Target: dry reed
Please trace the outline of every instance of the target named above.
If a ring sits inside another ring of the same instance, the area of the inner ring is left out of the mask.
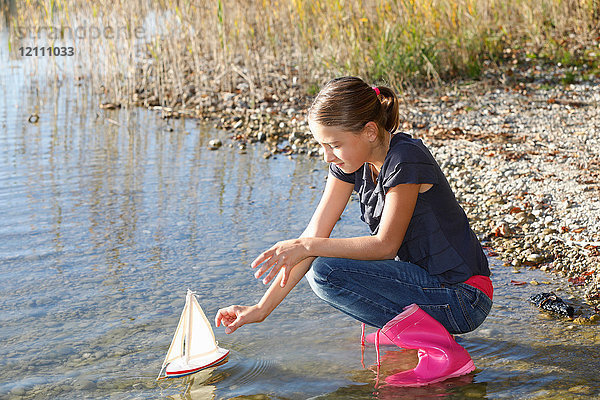
[[[117,102],[142,101],[150,105],[184,106],[191,101],[207,103],[216,92],[248,91],[253,99],[286,95],[288,88],[299,85],[311,95],[324,80],[337,75],[347,74],[358,75],[374,81],[383,81],[399,89],[411,83],[430,84],[458,77],[477,78],[484,69],[500,64],[517,51],[531,59],[589,64],[592,71],[598,67],[598,32],[600,0],[328,0],[276,0],[246,1],[234,0],[200,1],[180,0],[136,1],[26,0],[3,11],[10,29],[11,46],[13,50],[23,44],[57,45],[72,42],[77,54],[75,61],[86,76]],[[17,28],[38,26],[53,26],[53,33],[61,29],[81,27],[88,33],[92,27],[128,30],[131,34],[118,37],[58,37],[48,40],[43,37],[19,38]],[[142,29],[143,37],[135,37],[131,32],[136,28]]]

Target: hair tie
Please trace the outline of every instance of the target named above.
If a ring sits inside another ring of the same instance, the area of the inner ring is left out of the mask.
[[[375,91],[375,92],[378,97],[380,95],[380,91],[379,88],[374,86],[374,87],[371,88]]]

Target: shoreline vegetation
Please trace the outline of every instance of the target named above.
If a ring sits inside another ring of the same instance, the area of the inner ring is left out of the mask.
[[[600,0],[551,0],[536,2],[521,0],[396,0],[366,1],[354,0],[174,1],[23,1],[4,1],[0,21],[9,32],[10,57],[18,57],[17,48],[27,45],[61,46],[75,44],[76,80],[90,82],[100,99],[100,108],[147,107],[160,112],[163,118],[193,118],[206,121],[230,133],[233,144],[243,151],[248,143],[264,142],[266,158],[279,155],[306,154],[319,157],[319,151],[308,130],[305,113],[319,87],[334,76],[356,75],[374,83],[389,86],[400,93],[402,130],[425,140],[431,147],[460,198],[477,234],[517,273],[522,266],[536,267],[562,275],[584,295],[593,312],[600,303],[600,213],[596,197],[600,188],[599,117],[600,85]],[[582,324],[598,319],[580,318]],[[211,140],[214,150],[220,144]]]

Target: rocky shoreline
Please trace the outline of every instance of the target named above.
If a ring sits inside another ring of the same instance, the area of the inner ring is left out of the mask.
[[[560,275],[576,288],[596,313],[600,304],[600,128],[600,79],[565,84],[556,78],[561,72],[532,68],[519,77],[498,73],[478,82],[456,83],[452,86],[418,93],[414,90],[401,96],[401,130],[425,141],[440,164],[479,237],[489,249],[489,255],[496,255],[517,273],[524,267],[533,267]],[[133,100],[136,104],[160,111],[164,119],[184,117],[202,119],[230,133],[231,143],[243,152],[249,143],[264,142],[266,158],[276,155],[322,156],[307,127],[306,112],[313,98],[294,80],[281,76],[271,90],[265,88],[260,95],[250,96],[244,81],[240,80],[236,92],[203,93],[189,87],[167,107],[157,105],[157,99],[144,97],[141,89]],[[217,150],[221,143],[211,141],[210,147]],[[110,102],[101,107],[111,108]]]

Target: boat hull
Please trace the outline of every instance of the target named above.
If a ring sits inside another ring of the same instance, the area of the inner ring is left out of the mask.
[[[229,350],[218,347],[216,351],[206,356],[190,361],[188,364],[183,357],[168,364],[165,371],[165,378],[177,378],[189,375],[211,367],[215,367],[225,362],[229,354]]]

